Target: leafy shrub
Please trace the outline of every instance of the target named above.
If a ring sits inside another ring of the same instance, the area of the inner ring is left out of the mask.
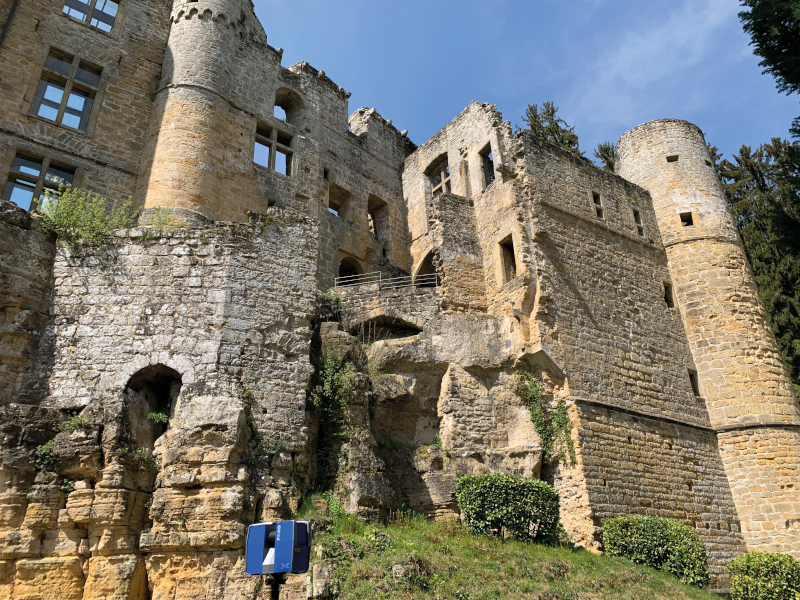
[[[75,491],[74,482],[72,479],[64,478],[59,486],[60,490],[66,495],[68,495],[72,492]]]
[[[109,240],[114,229],[129,228],[133,223],[137,214],[131,211],[131,198],[121,201],[111,202],[96,194],[66,185],[60,187],[57,196],[46,191],[46,196],[39,209],[43,219],[43,225],[46,230],[56,233],[61,241],[71,246],[81,245],[94,246],[101,245]]]
[[[460,477],[456,484],[456,499],[470,533],[493,533],[501,534],[504,529],[518,539],[523,540],[552,541],[556,535],[559,518],[559,494],[553,487],[539,480],[518,476],[493,473]]]
[[[753,551],[738,557],[728,563],[727,569],[731,579],[731,597],[735,600],[797,600],[800,596],[800,562],[787,554],[771,553]]]
[[[61,429],[66,432],[70,434],[74,432],[79,429],[88,429],[91,427],[91,423],[85,418],[77,414],[70,417],[62,424]]]
[[[146,449],[138,449],[133,451],[133,455],[134,454],[141,465],[146,466],[152,469],[157,470],[158,466],[156,459],[150,451]]]
[[[707,585],[709,579],[707,557],[702,541],[695,530],[677,519],[633,515],[612,518],[605,521],[602,528],[602,536],[605,552],[610,555],[626,557],[636,563],[667,571],[678,578],[684,583],[700,587]]]
[[[169,415],[164,412],[151,412],[146,414],[146,419],[153,422],[158,424],[165,425],[169,423],[170,419]]]
[[[37,447],[34,451],[33,457],[30,459],[30,463],[37,472],[57,472],[59,464],[58,458],[54,454],[55,439],[52,439],[47,442]]]

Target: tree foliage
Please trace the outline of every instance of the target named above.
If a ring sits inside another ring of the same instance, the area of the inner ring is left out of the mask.
[[[529,133],[539,141],[553,144],[580,158],[583,154],[579,148],[578,136],[574,132],[574,127],[569,126],[566,121],[557,116],[558,109],[553,102],[544,102],[541,108],[536,104],[528,105],[523,121],[528,125],[528,129],[521,130]]]
[[[800,144],[774,138],[754,151],[744,145],[732,160],[721,160],[715,148],[710,148],[710,157],[715,160],[729,205],[732,211],[757,282],[760,295],[766,307],[773,330],[795,386],[800,385]]]
[[[800,0],[742,0],[742,6],[750,9],[738,13],[744,29],[751,37],[751,43],[754,47],[754,53],[763,58],[758,64],[765,68],[764,72],[774,76],[779,91],[789,94],[800,92]],[[800,136],[800,118],[796,118],[792,127],[792,134],[796,137]]]
[[[131,199],[113,202],[93,193],[69,186],[61,186],[58,194],[52,194],[48,191],[40,207],[44,228],[57,234],[59,239],[66,244],[72,246],[84,245],[91,246],[101,245],[109,240],[114,229],[123,229],[132,226],[137,214],[131,210]]]
[[[594,152],[594,156],[603,163],[603,169],[610,171],[613,173],[615,169],[615,159],[616,145],[612,142],[600,142]]]
[[[800,562],[789,555],[784,554],[753,551],[739,556],[727,564],[727,569],[731,579],[731,597],[735,600],[795,600],[800,597]]]

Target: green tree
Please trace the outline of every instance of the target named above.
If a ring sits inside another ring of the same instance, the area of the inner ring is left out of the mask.
[[[570,153],[579,157],[584,156],[579,147],[578,136],[574,132],[574,127],[570,127],[564,120],[557,116],[558,108],[554,106],[553,102],[544,102],[541,109],[535,104],[528,105],[523,121],[528,125],[528,129],[520,129],[529,133],[537,140],[550,143],[558,146]]]
[[[716,148],[710,148],[709,154],[716,164],[729,205],[732,211],[757,282],[760,295],[767,309],[772,327],[796,389],[800,396],[800,143],[774,138],[754,151],[744,145],[732,160],[721,160]]]
[[[751,37],[751,43],[754,47],[754,53],[763,58],[758,64],[765,68],[764,72],[773,76],[776,80],[778,90],[787,94],[800,93],[800,0],[742,0],[742,6],[750,9],[738,13],[744,29]],[[800,137],[800,117],[794,120],[791,131],[794,137]]]
[[[616,145],[612,142],[600,142],[594,152],[594,156],[603,163],[603,169],[610,171],[613,173],[615,168],[615,157]]]

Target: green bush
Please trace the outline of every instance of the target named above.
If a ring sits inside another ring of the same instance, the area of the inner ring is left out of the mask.
[[[731,597],[735,600],[800,600],[800,561],[786,554],[758,552],[754,551],[740,556],[728,563],[727,569],[731,579]]]
[[[48,191],[39,208],[43,221],[43,225],[46,230],[56,233],[61,241],[71,246],[81,245],[94,246],[101,245],[109,240],[114,229],[129,228],[133,223],[137,214],[131,211],[131,199],[119,202],[111,202],[96,194],[68,186],[60,186],[58,194],[52,194]]]
[[[150,412],[146,414],[146,419],[153,422],[157,424],[165,425],[169,423],[171,417],[165,412]]]
[[[610,555],[626,557],[636,563],[667,571],[678,578],[684,583],[700,587],[707,585],[709,580],[707,557],[702,541],[695,530],[677,519],[633,515],[609,519],[604,522],[602,529],[602,536],[605,552]]]
[[[559,494],[553,487],[539,480],[518,476],[493,473],[493,474],[462,476],[456,483],[456,498],[468,529],[472,534],[485,533],[503,534],[503,529],[519,540],[550,542],[557,538],[559,519]]]
[[[55,439],[52,439],[47,442],[37,447],[34,451],[33,457],[29,460],[36,472],[57,472],[59,464],[58,458],[54,454]]]
[[[71,434],[77,430],[81,429],[83,430],[91,428],[91,423],[85,418],[76,414],[69,417],[62,425],[61,430]]]

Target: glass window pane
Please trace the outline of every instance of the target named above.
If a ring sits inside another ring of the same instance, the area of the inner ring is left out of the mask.
[[[63,8],[63,12],[68,15],[83,21],[85,21],[87,17],[89,9],[89,4],[80,0],[67,0]]]
[[[58,166],[51,163],[45,176],[45,181],[57,186],[71,184],[74,178],[75,170],[74,168]]]
[[[8,180],[4,190],[3,199],[11,201],[27,211],[30,207],[34,196],[35,184],[13,178]]]
[[[75,79],[96,88],[99,81],[102,70],[82,61],[76,73]]]
[[[276,153],[275,164],[275,171],[284,175],[290,175],[290,156],[278,149]]]
[[[254,157],[253,159],[254,163],[269,168],[269,161],[270,147],[257,141],[254,148]]]
[[[68,77],[71,71],[73,58],[74,57],[52,50],[46,61],[45,68],[49,70],[57,73],[66,77]]]
[[[110,32],[113,28],[114,23],[118,8],[118,3],[111,0],[98,0],[92,15],[91,25],[100,29],[106,32]]]
[[[64,85],[42,80],[37,91],[37,96],[39,99],[39,106],[35,107],[35,114],[39,116],[52,121],[56,120],[59,108],[63,97],[64,91]]]
[[[42,159],[38,159],[21,155],[17,155],[14,160],[12,166],[12,171],[22,173],[36,177],[40,174],[42,165]]]
[[[67,107],[62,118],[62,124],[85,131],[93,100],[88,94],[80,90],[73,89],[69,96],[67,103]]]

